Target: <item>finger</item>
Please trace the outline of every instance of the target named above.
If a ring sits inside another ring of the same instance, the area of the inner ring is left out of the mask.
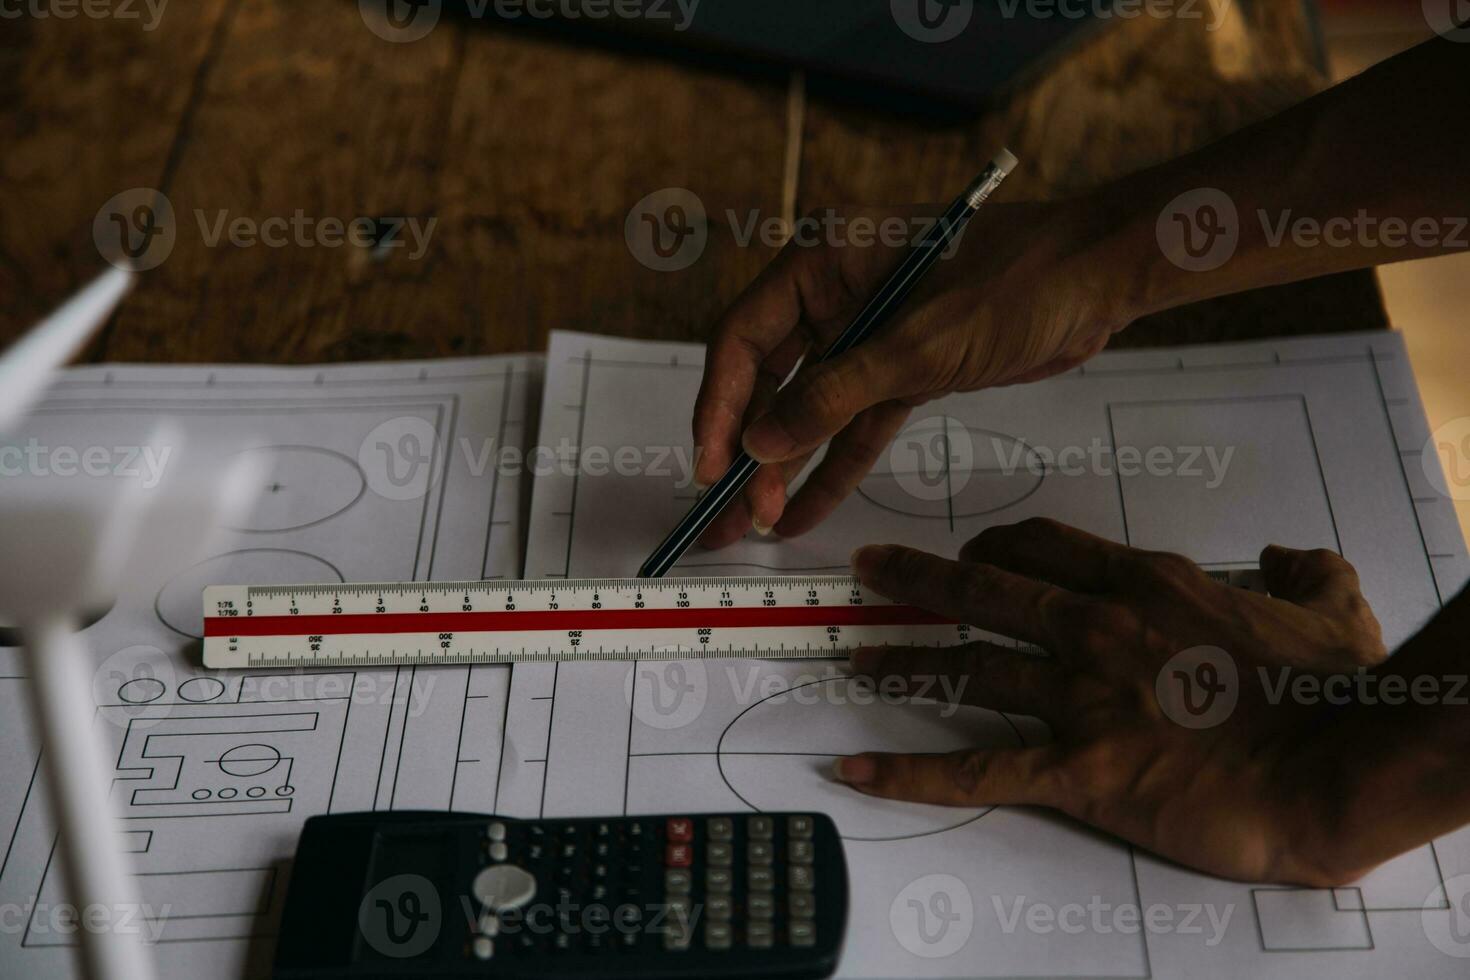
[[[756,523],[751,508],[751,497],[748,492],[733,499],[700,537],[699,542],[702,547],[714,550],[725,547],[744,537]],[[785,489],[811,459],[809,455],[775,466],[760,467],[752,482],[763,474],[774,473],[780,499],[784,501]]]
[[[1071,590],[1093,593],[1107,592],[1112,585],[1118,560],[1131,550],[1125,546],[1049,519],[1033,518],[1019,523],[988,528],[964,545],[960,552],[960,561],[989,564],[1020,574],[1040,579]]]
[[[1349,616],[1358,617],[1367,611],[1367,603],[1362,594],[1359,578],[1353,565],[1336,553],[1325,549],[1304,551],[1271,544],[1260,555],[1261,572],[1270,595],[1334,617]]]
[[[711,523],[701,535],[699,539],[700,546],[712,550],[722,549],[742,539],[752,527],[752,519],[747,498],[741,495],[730,501],[723,510]]]
[[[857,414],[881,402],[914,394],[916,371],[912,349],[882,335],[865,345],[801,373],[777,395],[771,410],[746,429],[741,441],[746,453],[763,462],[781,461],[814,450],[849,424]]]
[[[837,779],[866,794],[885,798],[950,806],[1025,805],[1057,806],[1061,799],[1059,754],[1050,746],[1035,748],[988,750],[965,750],[943,754],[913,754],[867,753],[839,758],[833,772]]]
[[[779,519],[785,507],[787,483],[783,467],[767,465],[759,468],[743,491],[752,525],[759,534],[766,537]],[[781,383],[790,366],[772,368],[772,363],[779,357],[783,360],[791,355],[788,342],[795,339],[794,335],[781,345],[788,350],[773,355],[763,367],[744,421],[747,425],[767,411],[775,398]]]
[[[983,641],[946,649],[923,647],[884,647],[855,650],[851,659],[853,674],[870,678],[885,691],[1046,718],[1057,710],[1062,700],[1061,670],[1054,662]]]
[[[720,549],[739,540],[753,527],[764,536],[776,524],[785,508],[787,485],[805,462],[803,458],[794,469],[767,466],[759,468],[746,487],[700,536],[700,544],[705,548]],[[796,367],[810,341],[804,328],[786,339],[761,367],[752,390],[752,399],[746,413],[747,422],[763,413],[774,398],[782,381]],[[702,458],[696,469],[696,481],[711,485],[724,475],[724,469],[716,469]]]
[[[862,584],[895,601],[933,611],[959,622],[1054,649],[1060,618],[1075,619],[1069,613],[1079,600],[1074,596],[1051,585],[1011,573],[991,565],[960,563],[901,546],[870,546],[858,550],[853,557],[854,569]]]
[[[802,308],[798,263],[802,261],[801,250],[785,249],[728,308],[717,324],[706,355],[703,376],[694,411],[694,441],[702,461],[697,476],[705,485],[712,484],[731,464],[758,376],[769,358],[779,350],[790,353],[786,341],[800,327]],[[776,365],[770,366],[771,373],[778,373]]]
[[[817,525],[842,503],[867,475],[902,427],[910,412],[909,407],[897,402],[885,402],[860,413],[851,424],[834,437],[825,456],[787,505],[776,530],[782,537],[793,537],[804,533]]]

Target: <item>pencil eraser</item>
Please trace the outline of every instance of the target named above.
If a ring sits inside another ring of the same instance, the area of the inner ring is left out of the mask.
[[[1008,174],[1018,165],[1019,161],[1017,157],[1007,149],[1001,149],[992,161],[993,165],[1003,173]]]

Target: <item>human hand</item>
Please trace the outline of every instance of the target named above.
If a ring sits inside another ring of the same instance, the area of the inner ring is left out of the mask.
[[[757,530],[795,537],[817,525],[856,487],[902,426],[912,407],[952,392],[1034,380],[1071,369],[1103,349],[1110,335],[1134,319],[1125,296],[1099,256],[1083,255],[1096,239],[1086,209],[1068,205],[991,203],[974,218],[954,251],[938,264],[899,314],[862,346],[821,366],[807,363],[785,389],[778,388],[805,355],[819,355],[856,314],[903,258],[905,247],[792,241],[721,317],[710,345],[694,419],[698,483],[711,486],[728,468],[741,446],[763,464],[742,499],[732,503],[701,539],[707,547],[722,547],[742,537],[754,522]],[[942,209],[918,207],[899,212],[844,211],[847,229],[863,218],[879,229],[896,218],[917,237]],[[787,505],[786,487],[821,445],[831,440],[830,450]]]
[[[863,754],[838,760],[837,778],[872,796],[948,805],[1032,804],[1052,807],[1183,864],[1226,877],[1328,886],[1354,879],[1378,861],[1420,841],[1371,841],[1347,850],[1332,839],[1342,819],[1346,710],[1269,694],[1281,668],[1318,676],[1381,664],[1386,656],[1377,622],[1361,595],[1355,571],[1337,554],[1268,547],[1260,558],[1270,597],[1218,583],[1182,556],[1135,550],[1047,520],[988,529],[965,546],[957,563],[899,546],[862,548],[855,556],[856,573],[866,586],[899,602],[921,606],[970,625],[1039,645],[1051,653],[1046,658],[979,641],[953,649],[895,648],[860,651],[853,658],[854,672],[893,687],[942,676],[967,704],[1042,718],[1054,733],[1051,744],[1017,749],[978,749],[933,755]]]

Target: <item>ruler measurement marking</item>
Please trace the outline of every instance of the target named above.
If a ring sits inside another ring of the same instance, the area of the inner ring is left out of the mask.
[[[603,579],[598,580],[219,586],[205,590],[205,664],[212,668],[346,667],[576,661],[622,661],[716,658],[841,659],[858,646],[888,643],[942,647],[970,640],[970,628],[921,609],[894,604],[843,576],[809,576],[651,580]]]

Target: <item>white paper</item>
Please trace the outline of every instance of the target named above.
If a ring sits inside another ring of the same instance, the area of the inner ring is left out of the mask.
[[[81,636],[97,664],[98,730],[104,732],[118,763],[112,795],[127,828],[123,836],[161,941],[154,947],[163,978],[267,976],[296,837],[305,818],[327,812],[426,808],[486,811],[493,807],[509,669],[502,667],[319,671],[284,674],[205,671],[197,649],[203,585],[228,582],[415,581],[517,577],[526,486],[513,456],[533,433],[542,370],[539,356],[404,364],[313,368],[103,367],[69,371],[19,435],[0,446],[0,465],[56,480],[90,481],[101,494],[132,471],[145,483],[170,447],[144,445],[159,416],[173,416],[186,442],[218,456],[233,450],[253,453],[270,465],[257,510],[220,551],[192,569],[165,573],[162,584],[140,583]],[[56,907],[66,902],[17,650],[3,649],[0,663],[0,977],[77,977],[76,933]]]
[[[513,816],[773,809],[826,811],[847,837],[853,904],[842,973],[855,976],[1302,977],[1463,976],[1466,965],[1429,941],[1470,920],[1447,904],[1464,900],[1470,874],[1470,830],[1403,855],[1351,887],[1329,891],[1249,886],[1190,873],[1053,814],[1022,808],[959,810],[867,800],[825,778],[834,755],[873,749],[933,751],[982,744],[1015,745],[1041,737],[1035,721],[970,709],[854,703],[857,690],[826,661],[517,665],[511,689],[499,810]],[[1376,334],[1106,354],[1077,371],[1041,384],[952,397],[925,407],[874,474],[818,531],[796,541],[748,540],[720,553],[692,551],[674,571],[686,575],[841,572],[855,546],[889,540],[949,555],[985,526],[1045,515],[1136,546],[1182,552],[1210,568],[1253,564],[1266,543],[1339,551],[1355,564],[1390,645],[1404,640],[1458,590],[1470,569],[1449,500],[1431,490],[1421,454],[1429,435],[1400,338]],[[526,561],[527,577],[628,576],[691,505],[689,412],[700,378],[702,348],[558,333],[550,346],[540,441],[558,461],[537,475]],[[1139,449],[1136,462],[1093,452]],[[1027,467],[1049,450],[1051,466]]]

